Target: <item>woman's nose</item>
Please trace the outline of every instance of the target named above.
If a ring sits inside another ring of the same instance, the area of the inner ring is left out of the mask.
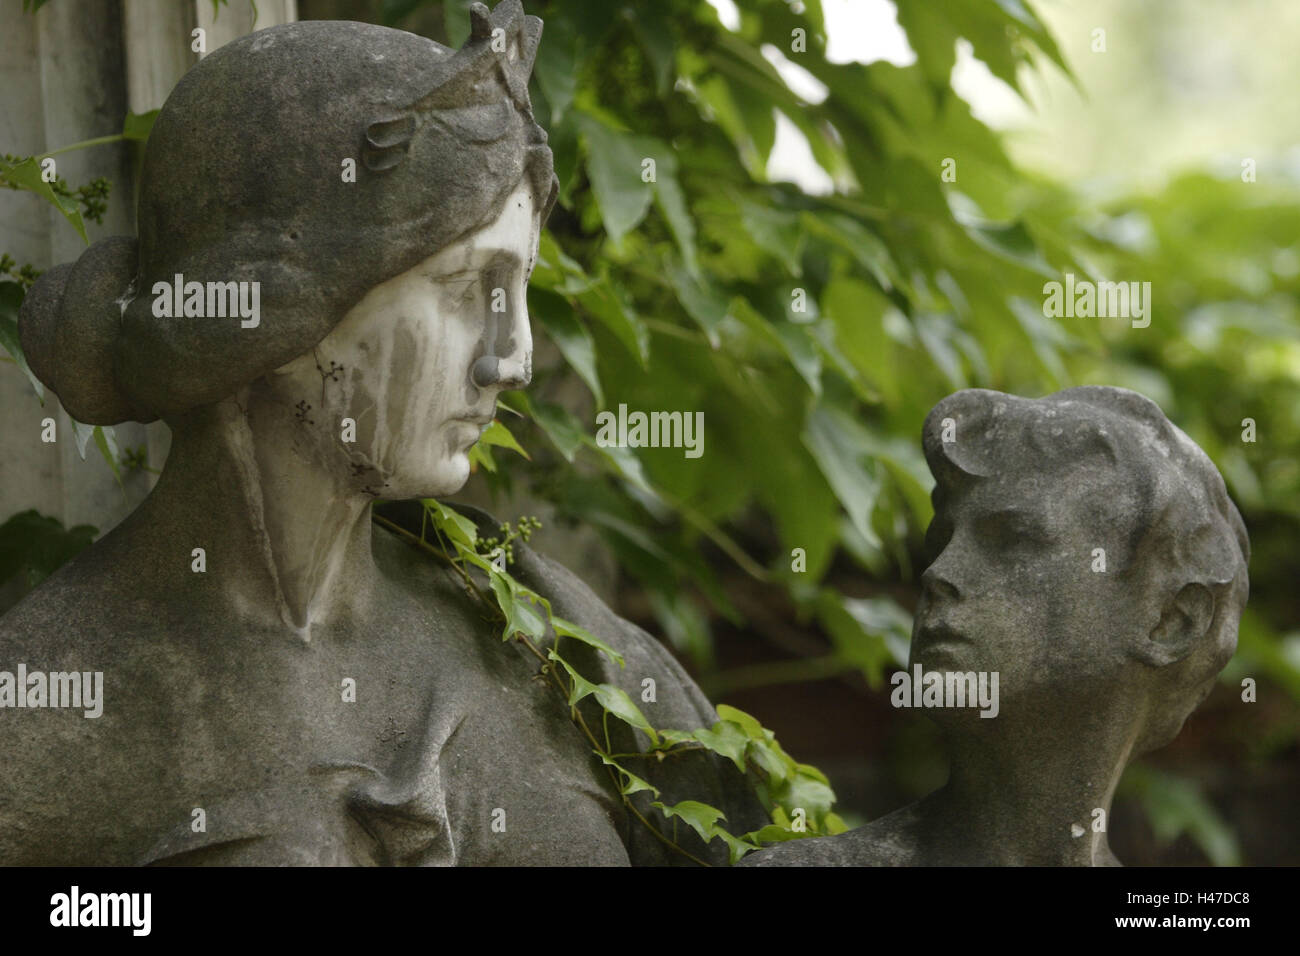
[[[479,388],[496,387],[503,390],[522,388],[528,385],[531,379],[532,342],[524,288],[521,284],[508,299],[506,312],[495,314],[498,321],[497,335],[488,337],[486,354],[476,360],[471,369],[471,381]]]
[[[503,390],[523,388],[531,381],[531,354],[525,354],[522,360],[511,358],[504,359],[493,356],[483,356],[474,363],[471,373],[473,384],[480,388],[497,387]]]

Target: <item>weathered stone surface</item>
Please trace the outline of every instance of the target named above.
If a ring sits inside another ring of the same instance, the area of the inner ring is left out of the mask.
[[[540,20],[518,16],[506,1],[459,52],[398,30],[351,22],[300,22],[256,32],[218,49],[189,71],[168,97],[147,146],[138,216],[138,270],[114,273],[126,299],[110,360],[118,380],[117,394],[88,393],[74,377],[58,383],[89,423],[164,418],[227,397],[234,388],[289,361],[317,343],[366,292],[489,222],[518,183],[528,182],[537,209],[546,210],[555,188],[545,134],[532,119],[525,83],[540,34]],[[259,281],[266,322],[255,328],[155,316],[151,289],[179,273],[188,281]],[[89,306],[59,301],[58,288],[34,289],[24,322],[32,328],[58,320],[59,310]],[[507,53],[492,51],[490,30],[506,29]],[[345,181],[344,160],[356,162],[356,182]],[[41,370],[58,382],[57,363]]]
[[[975,707],[937,707],[925,711],[943,731],[951,763],[949,783],[924,799],[847,834],[783,844],[746,858],[747,865],[813,865],[1116,864],[1103,828],[1115,787],[1130,758],[1172,740],[1234,652],[1239,618],[1246,599],[1249,546],[1244,525],[1214,465],[1151,401],[1126,389],[1085,386],[1032,401],[988,390],[966,390],[947,397],[932,410],[923,428],[924,453],[937,482],[928,542],[932,555],[914,625],[909,671],[999,674],[997,715],[985,717]]]
[[[80,709],[6,710],[0,723],[0,864],[618,864],[680,861],[627,814],[607,774],[521,645],[506,642],[452,574],[371,525],[373,501],[454,494],[469,473],[467,453],[494,412],[498,392],[529,383],[532,347],[524,294],[541,224],[555,193],[550,154],[528,108],[526,80],[541,29],[513,0],[490,13],[475,5],[471,40],[457,53],[397,31],[351,23],[302,23],[273,28],[229,44],[192,68],[163,109],[146,155],[138,245],[127,239],[96,247],[34,286],[20,320],[32,368],[85,421],[165,418],[175,436],[164,472],[150,497],[127,519],[0,618],[0,663],[46,672],[103,672],[102,716],[87,718]],[[691,729],[717,720],[708,702],[659,643],[615,615],[566,570],[516,543],[516,576],[551,599],[555,612],[603,636],[627,657],[622,671],[573,647],[566,652],[587,676],[639,693],[643,677],[656,679],[658,702],[644,704],[655,725]],[[740,829],[765,823],[752,792],[728,762],[698,754],[646,768],[669,802],[690,798],[716,803]],[[261,321],[251,326],[232,315],[159,316],[150,289],[178,272],[186,282],[261,282]],[[88,353],[60,345],[59,330],[97,322]],[[611,727],[616,751],[647,747],[639,732]],[[724,847],[703,848],[691,833],[681,841],[691,852],[717,860]],[[341,160],[357,159],[356,183],[341,179]],[[499,54],[490,47],[495,29],[508,41]]]

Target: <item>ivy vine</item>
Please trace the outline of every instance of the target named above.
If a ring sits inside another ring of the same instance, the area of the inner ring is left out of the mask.
[[[666,822],[680,820],[692,828],[706,844],[718,838],[726,844],[731,864],[765,844],[844,832],[846,825],[832,809],[835,798],[826,776],[813,766],[795,761],[777,742],[774,733],[749,714],[724,704],[716,708],[720,718],[712,727],[688,730],[654,728],[626,692],[613,684],[590,681],[563,655],[564,640],[586,644],[622,668],[625,659],[613,646],[585,628],[554,613],[549,600],[518,581],[508,570],[512,540],[528,538],[541,522],[525,515],[514,528],[508,522],[500,526],[500,536],[481,537],[474,521],[435,499],[422,499],[422,526],[419,536],[378,514],[374,521],[455,570],[467,592],[501,628],[502,641],[517,641],[538,660],[536,679],[545,682],[568,709],[570,718],[607,771],[629,814],[674,851],[702,865],[708,865],[659,828],[630,799],[635,793],[648,792],[655,798],[650,804]],[[633,760],[665,760],[693,750],[708,750],[730,760],[751,781],[772,822],[760,829],[736,835],[724,827],[725,814],[715,806],[689,798],[670,805],[660,801],[660,790],[628,767]],[[611,745],[608,729],[611,718],[645,733],[652,747],[644,752],[616,752]],[[594,728],[577,707],[586,698],[594,699],[601,711],[600,723]],[[474,569],[486,576],[487,587],[475,580]]]

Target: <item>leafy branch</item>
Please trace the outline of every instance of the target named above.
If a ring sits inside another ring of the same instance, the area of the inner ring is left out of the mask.
[[[72,190],[62,176],[57,176],[48,182],[51,192],[62,201],[58,204],[62,210],[69,204],[76,204],[83,218],[100,224],[107,209],[107,201],[110,191],[110,183],[105,177],[98,177]],[[12,171],[23,164],[35,162],[39,166],[38,158],[17,156],[6,153],[3,157],[4,170],[0,172],[0,185],[16,190],[27,188],[25,177],[21,174],[11,176]],[[107,137],[108,141],[121,140],[121,136]],[[44,155],[41,160],[55,154],[50,153]]]
[[[17,263],[9,254],[3,252],[0,256],[0,275],[9,276],[11,281],[16,282],[25,293],[43,272],[29,262],[16,269]]]
[[[57,208],[85,242],[90,243],[85,228],[85,219],[101,225],[112,185],[106,178],[98,177],[73,190],[61,176],[47,180],[43,162],[53,156],[74,150],[121,141],[143,142],[148,139],[158,110],[143,114],[126,114],[122,133],[82,141],[36,156],[23,157],[5,153],[0,161],[0,186],[35,193]],[[32,372],[22,351],[18,333],[17,316],[27,291],[41,274],[31,263],[24,264],[15,271],[16,261],[8,253],[0,254],[0,275],[12,277],[0,282],[0,344],[8,354],[5,360],[14,362],[24,371],[40,401],[44,404],[44,387]],[[93,440],[121,488],[121,465],[129,471],[154,469],[148,468],[142,454],[129,453],[125,458],[119,456],[114,429],[108,426],[90,426],[72,420],[79,455],[84,460],[89,442]],[[38,9],[43,0],[36,0],[30,10]]]
[[[634,804],[631,796],[646,791],[655,798],[650,804],[667,821],[682,820],[707,843],[719,838],[726,844],[732,864],[764,843],[842,832],[846,826],[830,809],[835,797],[825,776],[809,765],[797,763],[778,744],[773,733],[748,714],[725,705],[718,706],[719,722],[693,731],[655,729],[625,691],[613,684],[588,681],[560,651],[563,638],[586,644],[622,668],[625,660],[615,648],[585,628],[554,613],[549,600],[517,581],[494,556],[518,537],[525,540],[540,523],[534,518],[522,518],[517,529],[502,525],[503,538],[481,538],[473,521],[434,499],[424,499],[421,532],[418,536],[378,514],[374,520],[457,573],[467,593],[487,610],[487,618],[502,626],[501,639],[516,641],[538,660],[536,679],[544,681],[568,707],[570,718],[603,764],[629,813],[666,845],[697,864],[709,865],[671,839]],[[657,787],[624,765],[630,759],[668,760],[685,752],[707,750],[729,759],[752,780],[773,821],[769,826],[737,836],[720,825],[726,815],[716,807],[693,799],[665,805]],[[615,752],[607,730],[611,717],[648,736],[652,749],[638,753]],[[590,697],[599,708],[601,734],[596,731],[577,705]],[[488,588],[482,588],[471,573],[475,569],[487,576]]]

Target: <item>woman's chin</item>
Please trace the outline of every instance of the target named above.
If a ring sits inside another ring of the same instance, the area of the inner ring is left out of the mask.
[[[419,467],[403,470],[391,476],[378,490],[376,497],[393,500],[406,500],[420,498],[440,497],[456,493],[464,487],[470,475],[470,463],[466,452],[456,452],[436,463],[426,463]]]
[[[436,469],[429,474],[426,487],[432,489],[422,497],[436,497],[453,494],[461,490],[467,482],[471,472],[471,466],[466,452],[456,452],[449,459],[442,461]]]
[[[429,496],[434,497],[441,495],[452,494],[461,490],[467,482],[471,472],[471,467],[467,452],[456,453],[443,469],[445,473],[445,483],[439,482],[442,489]]]

